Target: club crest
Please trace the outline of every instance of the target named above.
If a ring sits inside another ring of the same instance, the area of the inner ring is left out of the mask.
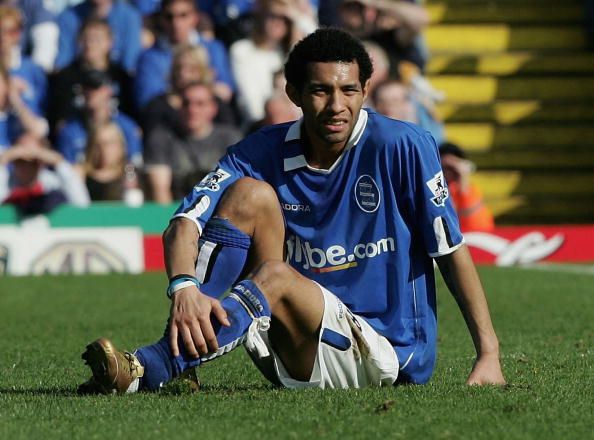
[[[354,190],[355,199],[360,209],[365,212],[372,213],[378,209],[381,201],[381,195],[378,186],[372,177],[368,175],[361,175],[356,182]]]

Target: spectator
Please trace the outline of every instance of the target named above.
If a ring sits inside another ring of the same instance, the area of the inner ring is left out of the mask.
[[[220,0],[216,1],[204,0],[198,0],[200,10],[209,15],[215,25],[216,34],[224,43],[229,48],[234,42],[244,38],[249,34],[253,26],[253,11],[255,7],[256,0]]]
[[[442,122],[437,117],[436,113],[432,107],[426,107],[424,103],[416,98],[413,88],[398,80],[389,80],[376,86],[373,95],[373,101],[375,109],[380,113],[392,118],[414,123],[417,124],[431,133],[438,144],[443,141],[444,133],[444,127]]]
[[[373,64],[373,72],[369,81],[368,92],[368,96],[364,106],[368,107],[373,106],[372,98],[374,94],[376,87],[380,84],[390,79],[390,62],[384,49],[376,43],[369,41],[364,41],[363,43],[366,50],[369,54]]]
[[[182,103],[181,92],[190,82],[201,82],[213,85],[214,77],[212,70],[209,66],[207,51],[202,46],[182,45],[177,48],[173,58],[171,76],[171,86],[169,91],[152,99],[142,111],[142,125],[144,133],[148,133],[159,124],[177,131],[183,130],[183,125],[180,119],[181,101]],[[221,123],[235,124],[235,118],[233,110],[229,104],[217,97],[218,112],[215,121]]]
[[[127,162],[126,155],[127,150],[125,138],[119,127],[113,121],[99,126],[90,134],[86,151],[86,158],[84,166],[85,181],[92,201],[124,201],[132,206],[142,204],[143,196],[134,167]]]
[[[181,198],[216,165],[219,158],[226,152],[226,147],[240,140],[240,133],[232,127],[214,123],[217,107],[212,88],[205,83],[190,83],[182,92],[182,119],[184,126],[183,132],[176,132],[164,127],[156,127],[147,137],[145,145],[145,166],[150,191],[154,200],[160,203],[169,203],[174,199]]]
[[[49,148],[36,138],[28,134],[20,137],[16,145],[3,152],[0,156],[0,203],[15,205],[22,215],[44,214],[65,203],[83,207],[89,205],[89,195],[80,177],[59,153]]]
[[[166,92],[169,87],[169,74],[171,67],[174,49],[176,46],[184,44],[201,45],[207,50],[211,67],[214,71],[216,95],[225,102],[230,102],[233,94],[234,85],[226,49],[220,41],[204,38],[197,30],[199,15],[193,0],[164,0],[160,14],[161,25],[165,33],[159,37],[153,46],[142,53],[139,60],[135,84],[135,100],[139,109],[146,105],[152,98]]]
[[[126,140],[128,161],[138,167],[142,165],[142,150],[140,134],[140,130],[134,121],[122,112],[118,112],[113,103],[112,80],[105,72],[90,70],[81,78],[82,94],[84,101],[84,105],[77,116],[68,120],[58,133],[56,145],[58,149],[69,162],[79,165],[85,162],[85,149],[90,131],[99,126],[111,121],[115,123],[122,131]]]
[[[255,17],[258,13],[256,9],[260,8],[259,0],[220,0],[216,1],[204,0],[198,0],[201,10],[208,14],[211,18],[215,26],[216,34],[229,48],[234,43],[239,40],[247,38],[253,32]],[[306,23],[305,25],[309,28],[316,20],[318,1],[300,0],[290,0],[283,3],[290,4],[299,17],[304,18]],[[315,25],[313,29],[307,29],[306,34],[311,32],[315,29]]]
[[[380,45],[387,52],[392,68],[391,76],[396,76],[399,63],[404,60],[412,62],[418,66],[422,72],[426,61],[424,53],[417,43],[417,38],[429,23],[428,14],[422,6],[407,1],[375,0],[343,0],[339,8],[340,22],[345,29],[363,39],[370,40]]]
[[[47,121],[30,110],[28,106],[24,103],[20,93],[22,86],[20,78],[10,78],[7,71],[0,66],[0,151],[6,149],[15,142],[18,137],[25,133],[29,133],[35,137],[40,138],[44,137],[47,133],[48,127]]]
[[[475,231],[492,231],[494,228],[494,221],[492,213],[484,203],[481,191],[476,185],[472,183],[470,177],[475,168],[474,164],[468,160],[463,150],[455,144],[446,142],[440,145],[439,149],[443,172],[448,186],[449,192],[458,215],[462,232]]]
[[[142,20],[139,12],[124,0],[87,0],[82,3],[68,8],[58,16],[58,24],[60,29],[59,50],[55,65],[56,69],[62,69],[74,61],[77,55],[79,31],[83,23],[90,18],[97,18],[106,20],[112,32],[113,40],[111,51],[111,59],[122,66],[129,74],[134,72],[141,48],[141,36]]]
[[[283,90],[276,90],[270,98],[265,102],[265,115],[263,119],[253,124],[248,131],[252,132],[266,126],[298,120],[302,115],[301,109],[294,104],[289,98]]]
[[[112,80],[111,87],[117,107],[125,113],[132,114],[133,107],[131,94],[132,88],[132,82],[130,76],[121,66],[110,59],[110,52],[113,45],[111,30],[107,22],[101,19],[91,19],[84,23],[80,31],[79,40],[80,50],[76,60],[67,67],[53,75],[50,80],[50,89],[51,95],[48,114],[52,128],[57,132],[66,119],[73,117],[81,108],[83,104],[81,78],[85,77],[86,73],[92,70],[104,73]]]
[[[379,84],[375,90],[373,100],[375,109],[380,113],[394,119],[410,122],[417,124],[419,122],[414,104],[411,98],[409,88],[400,81],[390,80]]]
[[[2,4],[15,7],[19,9],[23,16],[23,29],[21,41],[21,48],[23,53],[30,55],[32,60],[47,72],[50,72],[53,68],[57,51],[59,30],[54,18],[54,14],[48,10],[43,0],[4,0]]]
[[[44,112],[47,88],[47,79],[43,69],[36,64],[29,58],[21,54],[20,46],[20,42],[23,26],[23,21],[21,13],[18,9],[8,6],[0,6],[0,63],[8,69],[12,81],[14,81],[14,87],[18,89],[24,103],[38,116],[42,116]]]
[[[231,65],[237,86],[238,105],[245,121],[249,124],[264,118],[264,104],[274,91],[273,82],[274,74],[281,70],[286,55],[293,45],[306,34],[297,24],[296,20],[301,20],[301,16],[295,4],[290,0],[260,0],[257,4],[254,21],[254,29],[250,37],[236,42],[230,48]],[[309,33],[315,29],[315,22],[308,29]]]

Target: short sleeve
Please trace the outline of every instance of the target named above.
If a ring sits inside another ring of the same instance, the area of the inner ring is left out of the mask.
[[[190,193],[185,197],[173,216],[173,218],[183,217],[191,220],[197,225],[200,235],[207,222],[214,212],[219,201],[227,188],[236,181],[246,175],[245,171],[237,162],[237,157],[232,153],[227,153],[219,162],[214,169],[195,185]]]
[[[427,253],[432,257],[437,257],[451,253],[463,244],[464,240],[460,230],[458,218],[453,205],[440,163],[437,145],[431,135],[427,133],[418,137],[409,150],[407,164],[410,188],[413,188],[414,217],[417,224],[421,229],[424,239]]]

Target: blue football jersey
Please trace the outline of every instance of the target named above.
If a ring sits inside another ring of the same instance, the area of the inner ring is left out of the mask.
[[[365,318],[376,331],[386,337],[394,347],[401,366],[400,380],[422,384],[430,378],[435,363],[437,326],[433,258],[453,252],[463,243],[456,214],[449,198],[435,142],[430,135],[412,124],[393,120],[367,110],[361,110],[358,120],[342,154],[329,170],[315,169],[307,164],[300,136],[301,121],[264,128],[231,147],[216,169],[203,179],[184,200],[174,215],[194,220],[201,232],[225,189],[240,177],[247,176],[266,181],[276,190],[286,220],[287,262],[302,274],[324,286],[339,298],[355,313]]]

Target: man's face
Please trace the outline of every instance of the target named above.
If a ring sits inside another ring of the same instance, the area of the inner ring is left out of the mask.
[[[108,58],[112,45],[112,41],[108,30],[100,26],[93,26],[85,29],[80,37],[81,53],[84,60],[92,61]]]
[[[359,79],[359,65],[355,62],[348,63],[340,62],[317,62],[308,64],[308,78],[301,92],[297,91],[291,85],[287,85],[287,92],[292,101],[302,109],[305,129],[313,148],[342,148],[346,143],[357,121],[360,110],[367,94],[367,84],[362,86]]]
[[[41,167],[41,164],[37,161],[28,161],[20,159],[14,161],[14,166],[13,171],[15,178],[19,185],[25,186],[29,186],[33,184],[36,180]]]
[[[417,123],[417,120],[415,108],[410,98],[408,88],[402,84],[393,83],[382,86],[381,87],[377,94],[375,105],[377,111],[391,118],[409,122]]]
[[[83,88],[83,95],[85,99],[85,108],[92,111],[97,111],[102,109],[106,109],[110,107],[112,96],[113,96],[111,86],[107,85],[103,85],[97,88],[93,88],[87,87]]]
[[[204,128],[211,125],[217,113],[217,106],[210,90],[206,86],[196,85],[185,89],[182,96],[182,113],[184,122],[189,132],[199,134]]]
[[[273,11],[269,11],[266,15],[265,22],[264,26],[266,35],[274,41],[280,41],[285,38],[289,30],[289,26],[287,18],[283,15],[279,13],[274,13]]]
[[[20,45],[21,29],[19,23],[15,20],[9,17],[8,17],[0,22],[0,50],[5,53],[9,51],[14,47]]]
[[[192,3],[187,1],[176,1],[169,4],[166,9],[162,12],[163,16],[165,30],[173,44],[187,43],[191,33],[195,30],[198,23],[198,15]]]

